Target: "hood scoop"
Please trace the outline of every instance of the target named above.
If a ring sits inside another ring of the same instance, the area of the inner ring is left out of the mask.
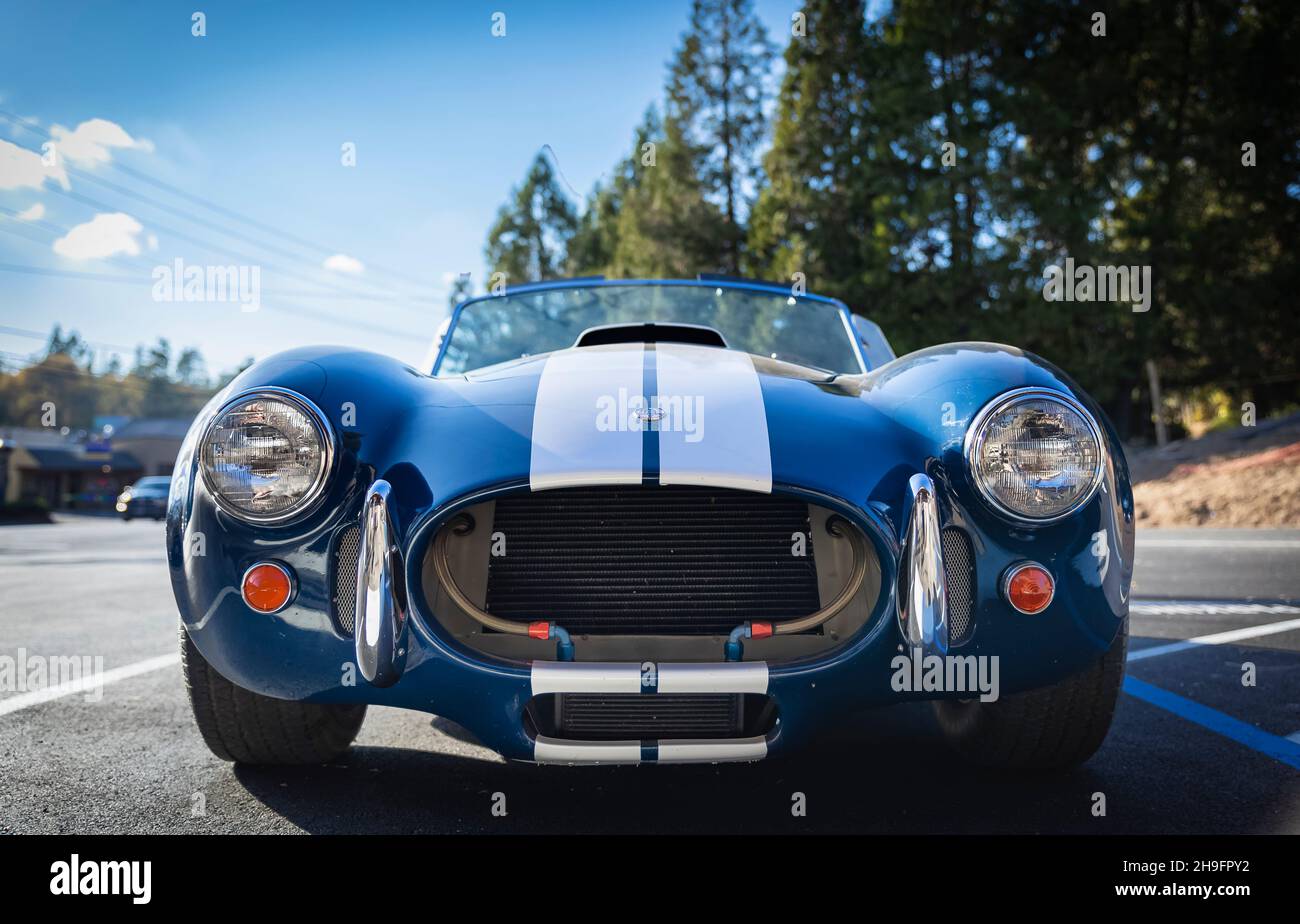
[[[574,343],[574,347],[585,347],[624,343],[642,343],[673,342],[727,348],[727,343],[721,333],[709,326],[671,323],[665,324],[648,322],[643,323],[604,325],[589,328],[583,331]]]

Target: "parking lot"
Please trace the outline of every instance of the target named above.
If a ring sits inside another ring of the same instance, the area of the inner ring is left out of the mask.
[[[812,752],[750,765],[584,768],[510,766],[447,721],[419,713],[372,707],[355,749],[339,763],[307,769],[237,769],[209,755],[192,723],[175,652],[177,618],[167,576],[160,523],[62,516],[54,525],[0,527],[0,656],[102,656],[106,682],[100,702],[88,702],[82,693],[49,698],[30,691],[0,690],[0,833],[199,832],[851,832],[1300,833],[1300,531],[1156,531],[1140,533],[1128,683],[1109,738],[1097,756],[1074,773],[1055,778],[973,771],[947,752],[922,705],[863,713]],[[800,792],[807,815],[791,813]]]

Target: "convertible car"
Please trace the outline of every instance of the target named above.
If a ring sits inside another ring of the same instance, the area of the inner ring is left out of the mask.
[[[1132,493],[1120,444],[1101,410],[1066,374],[1029,352],[988,342],[948,343],[896,358],[879,328],[838,301],[757,282],[705,275],[695,280],[629,281],[582,279],[524,285],[462,303],[442,327],[425,368],[348,347],[296,349],[258,361],[201,411],[179,453],[168,504],[167,557],[181,616],[183,667],[199,732],[218,757],[251,764],[330,761],[350,747],[370,703],[425,711],[450,718],[508,759],[558,764],[750,761],[805,746],[869,706],[930,700],[943,735],[970,761],[1001,767],[1064,768],[1088,759],[1106,736],[1123,673],[1134,538]]]

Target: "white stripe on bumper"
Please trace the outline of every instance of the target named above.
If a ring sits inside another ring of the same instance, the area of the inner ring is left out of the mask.
[[[763,662],[667,663],[655,665],[650,671],[649,665],[635,662],[569,662],[533,661],[530,679],[532,696],[559,693],[703,694],[716,693],[767,693],[769,679],[768,666]],[[646,677],[655,677],[654,691],[644,689]]]
[[[734,739],[670,740],[660,741],[650,750],[657,753],[651,763],[713,763],[762,760],[767,754],[767,742],[764,736]],[[539,736],[534,743],[534,761],[543,764],[638,764],[642,762],[642,743],[638,741],[576,741],[556,739]]]
[[[658,693],[745,693],[766,694],[768,687],[768,668],[765,662],[721,662],[717,663],[667,663],[658,665]]]
[[[641,665],[635,662],[617,663],[585,662],[545,662],[533,661],[531,669],[531,687],[533,696],[557,693],[640,693],[642,680]]]
[[[641,743],[637,741],[575,741],[555,739],[539,736],[534,741],[534,760],[538,763],[576,764],[641,763]]]

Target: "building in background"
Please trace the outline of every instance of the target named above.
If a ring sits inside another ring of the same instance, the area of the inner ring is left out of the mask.
[[[126,453],[139,462],[143,475],[170,475],[183,440],[192,422],[190,418],[144,418],[131,421],[109,433],[113,451]]]
[[[111,510],[122,489],[145,475],[170,475],[182,441],[191,421],[183,419],[147,419],[130,420],[119,426],[109,423],[97,434],[75,433],[57,429],[25,428],[0,428],[0,500],[5,504],[42,504],[50,509]]]

